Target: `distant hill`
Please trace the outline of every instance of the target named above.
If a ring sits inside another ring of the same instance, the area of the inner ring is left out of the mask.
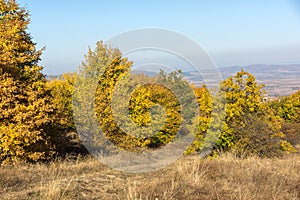
[[[259,83],[264,83],[266,92],[268,93],[268,97],[272,98],[280,96],[285,96],[294,93],[300,89],[300,64],[280,65],[252,64],[254,65],[242,66],[237,65],[219,68],[218,69],[221,75],[221,79],[225,79],[235,74],[242,69],[254,75]],[[199,72],[193,71],[183,72],[183,73],[188,80],[198,85],[206,84],[210,86],[217,86],[218,82],[215,76],[215,72],[209,71],[204,72],[206,75],[206,83],[200,75],[199,77]],[[155,72],[139,70],[135,70],[134,73],[137,74],[143,73],[149,76],[155,76]],[[62,75],[46,75],[46,78],[49,80],[60,77]]]
[[[222,75],[227,76],[232,75],[243,68],[244,70],[249,72],[253,74],[257,77],[261,76],[262,77],[271,76],[282,77],[291,76],[295,76],[300,77],[300,64],[286,65],[273,65],[255,64],[257,65],[239,66],[232,66],[220,68],[219,69],[222,74]]]
[[[57,79],[58,78],[62,76],[63,75],[46,75],[46,79],[49,80]]]
[[[256,64],[245,66],[235,66],[223,67],[218,69],[223,79],[236,74],[236,73],[242,69],[254,75],[259,83],[265,83],[265,89],[268,93],[268,97],[273,98],[271,97],[285,96],[294,93],[300,89],[300,64],[282,65],[274,65]],[[197,80],[196,73],[190,72],[186,74],[189,80],[193,81]],[[202,80],[199,77],[198,80]]]

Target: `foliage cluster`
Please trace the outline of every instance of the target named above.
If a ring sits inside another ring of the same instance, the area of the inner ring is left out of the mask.
[[[46,81],[41,72],[41,67],[37,65],[43,50],[36,50],[35,43],[32,42],[31,37],[26,31],[29,22],[28,13],[25,9],[19,7],[15,0],[8,1],[0,0],[0,50],[1,54],[0,61],[0,151],[0,161],[8,161],[18,159],[23,159],[33,161],[48,159],[54,153],[52,145],[49,141],[49,136],[50,126],[53,120],[52,116],[53,110],[51,103],[49,92],[45,86]]]
[[[299,125],[300,121],[300,91],[297,92],[289,96],[281,97],[277,99],[270,102],[269,105],[276,114],[278,116],[282,119],[281,126],[282,131],[285,135],[285,139],[290,142],[294,145],[296,145],[300,144],[300,131],[299,133],[300,127]]]
[[[106,45],[102,42],[97,42],[95,50],[89,49],[79,73],[65,74],[58,78],[47,80],[42,73],[42,67],[38,65],[43,50],[36,50],[35,44],[27,31],[27,27],[30,21],[28,11],[21,7],[13,0],[0,0],[0,123],[0,162],[11,161],[21,159],[29,161],[49,160],[55,155],[74,151],[79,152],[83,149],[76,134],[75,120],[73,114],[81,103],[88,107],[80,107],[82,112],[79,121],[83,123],[89,122],[95,110],[97,122],[108,140],[123,149],[135,150],[139,148],[159,148],[173,141],[178,131],[186,132],[180,127],[191,128],[195,123],[197,128],[191,129],[195,139],[185,153],[200,152],[209,147],[205,140],[206,137],[219,138],[212,148],[215,155],[227,151],[232,151],[241,156],[253,155],[266,156],[280,155],[283,151],[290,152],[294,150],[290,143],[295,143],[288,136],[299,137],[300,107],[300,92],[268,103],[263,102],[264,93],[262,85],[257,83],[253,75],[243,70],[221,82],[219,94],[212,95],[206,86],[198,87],[187,82],[180,71],[176,71],[169,74],[162,72],[153,78],[142,74],[130,76],[132,62],[122,56],[120,50]],[[223,118],[215,111],[221,108],[225,109]],[[192,105],[194,98],[197,102],[197,113]],[[215,96],[223,96],[223,100],[218,100]],[[76,150],[68,147],[76,144]],[[87,133],[91,131],[89,127],[85,127]],[[73,107],[74,99],[77,106]],[[184,88],[191,88],[190,92]],[[88,96],[92,97],[87,99],[83,98]],[[95,85],[92,80],[97,80]],[[219,129],[213,134],[213,130]]]

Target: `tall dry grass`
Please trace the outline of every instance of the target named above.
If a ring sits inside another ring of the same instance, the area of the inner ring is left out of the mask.
[[[300,199],[300,155],[292,155],[284,158],[264,159],[252,157],[245,159],[239,159],[231,155],[225,155],[217,159],[201,159],[195,156],[191,157],[184,157],[180,159],[175,163],[159,171],[142,174],[128,174],[110,169],[100,163],[92,158],[80,158],[73,160],[56,161],[49,164],[37,164],[33,165],[25,164],[17,164],[13,166],[4,166],[0,167],[0,199],[123,199],[137,200],[158,199],[242,199]]]

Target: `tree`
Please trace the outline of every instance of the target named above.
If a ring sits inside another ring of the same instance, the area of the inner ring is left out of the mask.
[[[277,115],[281,117],[285,121],[289,123],[299,123],[300,121],[300,91],[297,92],[289,96],[279,97],[281,98],[269,102],[270,107],[273,109],[276,114]]]
[[[51,100],[50,104],[52,105],[53,109],[51,128],[51,141],[55,146],[55,150],[58,156],[64,156],[67,154],[87,154],[87,151],[80,140],[75,127],[73,116],[73,106],[72,97],[74,88],[74,84],[77,76],[76,73],[65,73],[58,77],[52,79],[46,82],[47,89],[51,92]]]
[[[115,85],[124,76],[129,73],[132,62],[129,62],[127,58],[122,58],[122,54],[118,49],[110,47],[101,42],[97,42],[95,50],[89,48],[88,52],[85,56],[85,60],[80,68],[74,87],[74,95],[73,106],[75,119],[74,120],[77,129],[81,134],[81,138],[89,150],[92,151],[100,146],[104,148],[106,143],[103,139],[103,137],[107,137],[115,144],[117,144],[122,147],[127,147],[134,144],[132,141],[133,137],[128,136],[121,131],[115,122],[111,107],[112,97]],[[106,134],[98,139],[101,134]],[[94,114],[96,113],[97,122],[94,115]]]
[[[290,142],[294,145],[296,145],[300,143],[299,125],[300,119],[300,91],[297,92],[289,96],[279,97],[278,99],[268,102],[268,104],[275,114],[283,119],[282,124],[282,130],[285,135],[285,139]]]
[[[253,155],[257,155],[260,157],[271,157],[284,155],[282,150],[293,151],[293,147],[286,141],[282,139],[284,139],[284,135],[281,131],[281,121],[271,112],[266,109],[256,113],[248,114],[244,117],[245,119],[243,125],[237,124],[233,125],[235,132],[235,141],[232,150],[237,156],[244,157]]]
[[[209,91],[205,85],[202,86],[204,87],[197,87],[194,85],[190,85],[193,89],[199,105],[199,115],[194,119],[196,124],[198,124],[197,129],[194,133],[195,138],[193,142],[188,148],[186,152],[188,154],[192,153],[196,151],[200,151],[203,150],[204,146],[204,138],[210,126],[212,118],[212,113],[213,107],[212,98]]]
[[[182,123],[182,119],[189,119],[195,111],[192,105],[194,98],[192,96],[193,93],[189,86],[188,82],[184,80],[180,71],[175,71],[168,74],[161,72],[156,77],[149,77],[144,74],[134,75],[130,74],[130,70],[132,63],[127,58],[123,58],[121,52],[117,49],[109,47],[102,42],[98,42],[94,51],[89,49],[86,59],[83,63],[78,76],[75,86],[75,99],[74,103],[75,115],[75,121],[86,142],[101,140],[96,144],[91,144],[90,149],[97,149],[97,146],[105,146],[104,137],[119,148],[134,151],[149,148],[158,148],[172,142],[179,130]],[[94,111],[97,118],[97,123],[94,119]],[[102,132],[98,132],[98,125]],[[190,124],[188,120],[183,123]],[[98,135],[104,136],[99,139]],[[177,98],[179,93],[181,97]]]
[[[220,83],[220,90],[225,91],[226,100],[226,104],[225,111],[226,115],[222,133],[221,132],[220,138],[217,144],[221,151],[225,151],[230,149],[234,145],[235,141],[235,136],[234,131],[233,124],[238,124],[241,126],[243,126],[245,122],[244,116],[247,114],[251,114],[255,113],[260,109],[260,105],[263,98],[263,94],[262,90],[263,86],[257,83],[254,76],[251,74],[242,70],[235,75],[230,77],[226,79]]]
[[[15,78],[30,79],[35,80],[40,79],[41,73],[40,74],[41,67],[37,66],[39,60],[43,50],[36,50],[35,45],[36,45],[32,40],[32,38],[28,32],[27,34],[27,27],[30,22],[29,17],[28,11],[23,8],[19,7],[15,0],[0,0],[0,35],[1,33],[0,42],[0,50],[1,54],[0,61],[0,65],[2,72],[6,72]]]
[[[52,117],[53,109],[50,103],[50,94],[45,85],[45,78],[41,71],[43,67],[37,66],[42,50],[36,50],[35,46],[29,33],[27,33],[27,26],[29,23],[28,11],[21,7],[13,0],[1,0],[0,3],[0,62],[0,152],[0,161],[8,161],[22,159],[30,161],[34,161],[47,159],[53,155],[54,149],[50,141],[50,135],[48,134],[51,130],[50,126],[52,122]]]
[[[263,99],[264,91],[262,90],[263,85],[256,82],[255,77],[251,74],[242,70],[242,71],[220,83],[221,90],[224,91],[226,96],[225,119],[222,132],[216,146],[216,150],[220,152],[234,150],[244,155],[256,153],[261,156],[265,153],[271,154],[271,149],[275,152],[279,149],[284,150],[289,152],[293,150],[292,146],[287,141],[283,140],[284,135],[281,131],[280,119],[276,117],[271,109],[263,103]],[[271,141],[278,141],[276,142],[269,142]]]
[[[55,111],[55,122],[54,122],[58,127],[59,125],[59,129],[64,129],[72,131],[75,131],[75,128],[73,116],[73,112],[72,99],[74,84],[77,76],[76,73],[65,73],[60,76],[51,80],[46,83],[47,87],[51,93],[52,99],[52,103],[54,107]]]

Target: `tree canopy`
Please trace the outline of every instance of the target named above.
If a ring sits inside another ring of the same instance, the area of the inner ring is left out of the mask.
[[[27,27],[30,21],[28,11],[21,7],[13,0],[1,0],[0,3],[0,62],[0,152],[0,161],[6,161],[22,159],[34,161],[46,159],[53,154],[53,148],[49,141],[49,137],[50,126],[52,122],[52,116],[53,108],[50,102],[50,97],[49,92],[45,87],[45,79],[41,71],[43,68],[37,65],[43,50],[36,50],[35,45],[29,33],[27,33]]]

